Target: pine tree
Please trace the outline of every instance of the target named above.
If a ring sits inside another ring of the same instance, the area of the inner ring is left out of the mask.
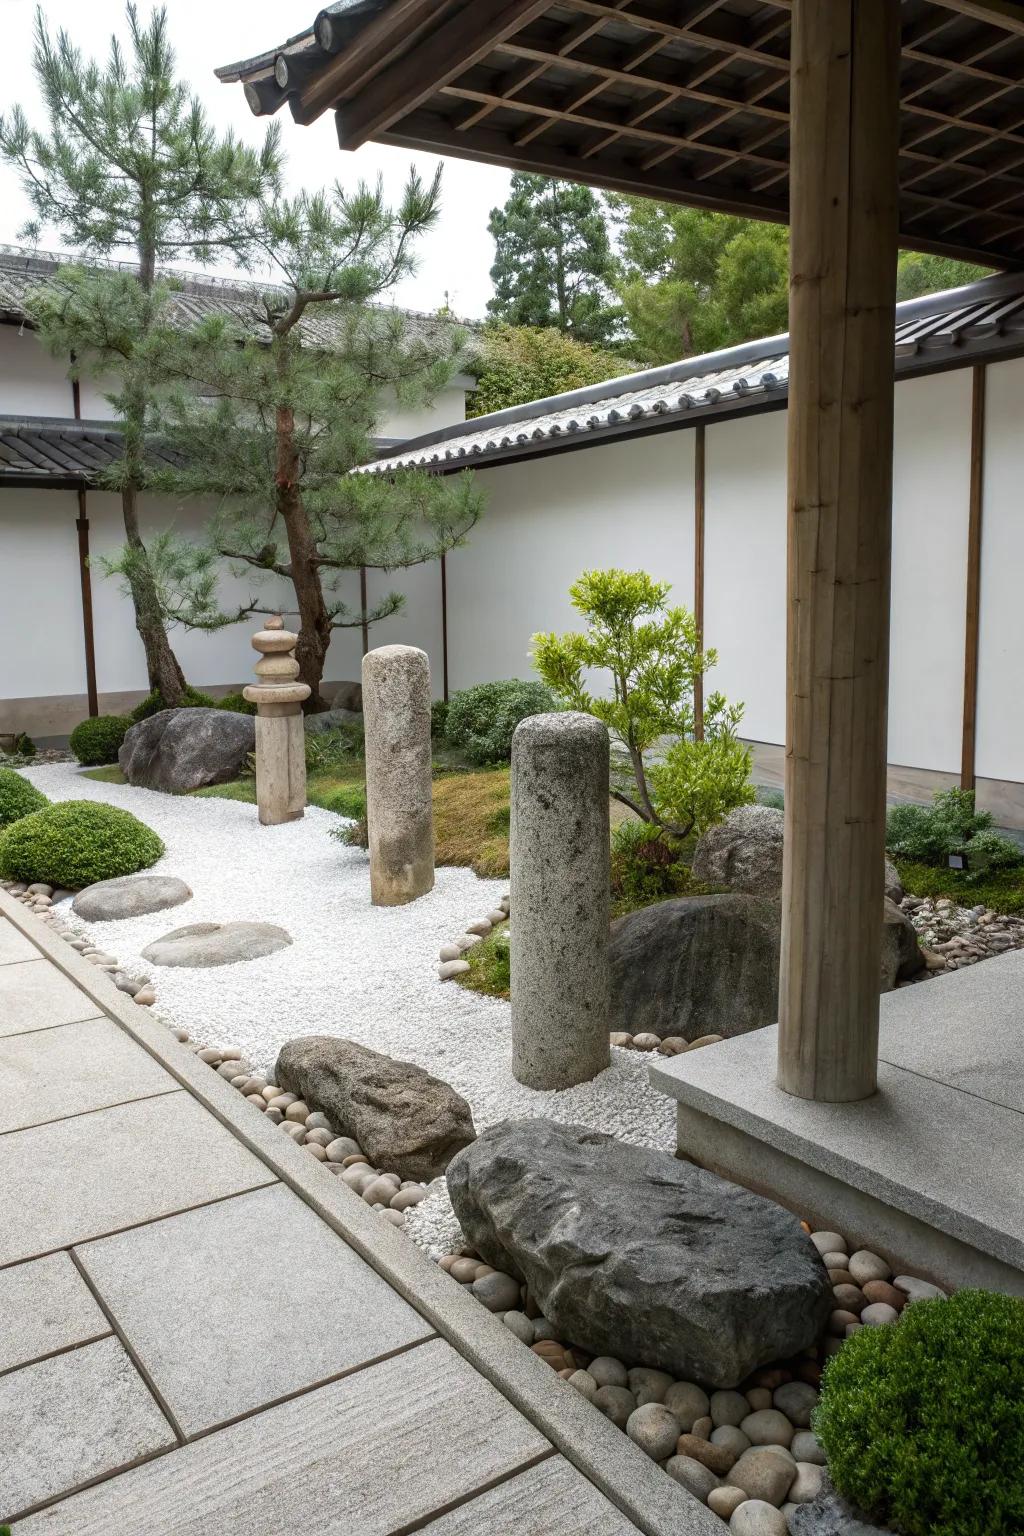
[[[168,639],[161,607],[158,575],[139,531],[138,498],[147,481],[145,437],[155,397],[147,360],[148,341],[164,320],[168,294],[158,279],[159,265],[182,256],[203,262],[226,248],[245,259],[252,205],[276,186],[279,172],[278,132],[271,128],[258,152],[214,133],[199,102],[175,76],[175,61],[163,7],[142,24],[134,4],[126,7],[130,47],[126,53],[115,36],[104,64],[85,59],[63,29],[52,40],[41,12],[37,13],[34,67],[50,120],[46,132],[31,129],[20,106],[0,118],[0,153],[16,167],[36,215],[22,236],[36,242],[44,225],[53,227],[87,257],[129,251],[138,267],[134,273],[68,267],[28,295],[27,309],[51,350],[113,384],[108,398],[122,420],[123,454],[102,483],[120,493],[126,539],[124,555],[114,565],[127,579],[151,684],[169,706],[181,701],[186,683]]]
[[[320,692],[328,648],[335,629],[371,624],[397,611],[403,598],[394,591],[369,611],[353,610],[338,594],[346,572],[361,568],[390,571],[436,558],[463,540],[480,515],[482,500],[469,472],[451,479],[411,471],[392,478],[351,472],[374,458],[372,439],[391,397],[405,404],[426,404],[455,372],[465,339],[448,319],[412,325],[401,310],[371,303],[413,270],[412,243],[437,221],[440,175],[426,188],[413,171],[398,210],[387,208],[380,184],[277,200],[263,207],[260,244],[282,280],[274,289],[254,289],[235,315],[219,314],[188,334],[168,327],[158,348],[164,374],[180,382],[167,407],[163,432],[185,467],[164,472],[160,484],[169,491],[220,495],[224,507],[210,527],[211,545],[219,557],[256,580],[276,575],[293,583],[299,620],[298,658],[301,679],[311,687],[310,712],[328,707]],[[225,615],[211,607],[208,571],[188,590],[189,554],[179,549],[183,579],[169,604],[200,627],[267,610],[254,599],[239,613]]]
[[[606,223],[598,199],[589,188],[534,174],[514,173],[510,195],[503,208],[492,210],[488,227],[496,243],[495,261],[490,273],[496,293],[487,308],[492,317],[515,326],[553,327],[580,340],[604,345],[614,337],[621,311],[608,298],[613,259]]]

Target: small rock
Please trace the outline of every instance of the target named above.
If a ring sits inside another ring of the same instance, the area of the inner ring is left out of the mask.
[[[729,1521],[729,1529],[733,1536],[788,1536],[788,1522],[782,1511],[768,1502],[750,1498],[736,1508]]]
[[[306,1144],[318,1144],[325,1152],[326,1158],[326,1149],[334,1139],[333,1132],[317,1127],[311,1129],[307,1127],[305,1135]]]
[[[455,958],[446,961],[438,966],[438,976],[440,981],[445,981],[467,972],[471,969],[469,962],[461,958]]]
[[[541,1342],[545,1340],[558,1340],[559,1336],[558,1331],[552,1322],[542,1315],[538,1315],[532,1319],[533,1331],[533,1338],[535,1343]],[[599,1384],[603,1384],[598,1377],[594,1379],[599,1379]]]
[[[123,974],[119,974],[114,977],[115,985],[118,990],[133,998],[142,990],[142,984],[128,976]]]
[[[461,957],[461,952],[458,946],[454,944],[447,944],[440,947],[438,954],[438,958],[442,963],[457,960]]]
[[[486,920],[494,927],[501,925],[506,921],[506,913],[502,908],[498,908],[486,914]]]
[[[617,1359],[607,1356],[598,1356],[592,1360],[588,1369],[600,1387],[607,1386],[611,1387],[626,1388],[628,1384],[628,1373],[624,1364]]]
[[[746,1450],[750,1448],[751,1443],[748,1437],[736,1426],[726,1424],[713,1429],[710,1436],[710,1443],[715,1446],[723,1447],[732,1452],[734,1461]]]
[[[861,1285],[870,1281],[889,1281],[892,1276],[892,1269],[880,1256],[868,1250],[859,1250],[852,1254],[847,1266],[856,1284]]]
[[[645,1367],[638,1367],[628,1371],[628,1387],[635,1395],[639,1406],[651,1403],[662,1403],[668,1390],[673,1385],[673,1378],[667,1372]]]
[[[810,1430],[801,1430],[795,1435],[790,1448],[797,1463],[812,1464],[823,1467],[826,1463],[826,1457],[815,1434]]]
[[[280,1110],[267,1105],[265,1112],[265,1118],[273,1124],[279,1124],[283,1123],[283,1114]]]
[[[23,887],[26,893],[32,895],[38,895],[51,897],[54,889],[51,885],[41,882],[35,882]]]
[[[837,1308],[859,1315],[867,1304],[864,1295],[858,1286],[845,1285],[833,1286],[833,1294]]]
[[[510,1310],[504,1313],[502,1320],[512,1333],[525,1344],[531,1347],[534,1341],[532,1321],[520,1310]],[[597,1383],[593,1382],[593,1392],[597,1391]],[[581,1385],[577,1384],[578,1390],[582,1390]],[[594,1378],[589,1378],[592,1382]]]
[[[860,1315],[861,1325],[875,1327],[888,1325],[897,1322],[900,1314],[895,1308],[884,1303],[871,1303],[864,1307]]]
[[[405,1211],[421,1203],[426,1197],[426,1188],[422,1186],[413,1187],[400,1189],[390,1202],[390,1207],[396,1210]]]
[[[819,1395],[815,1388],[803,1382],[797,1381],[781,1385],[774,1391],[773,1400],[775,1408],[785,1415],[792,1425],[802,1428],[808,1427],[811,1422],[811,1413],[817,1405]]]
[[[752,1387],[745,1393],[751,1412],[771,1408],[772,1404],[772,1391],[764,1387]]]
[[[907,1297],[904,1292],[884,1281],[869,1281],[863,1287],[863,1292],[868,1303],[884,1303],[894,1308],[900,1313],[907,1304]]]
[[[892,1283],[895,1287],[904,1292],[909,1303],[929,1299],[945,1299],[947,1293],[934,1284],[921,1279],[904,1275],[900,1275],[895,1277]]]
[[[823,1262],[830,1271],[835,1270],[847,1271],[849,1262],[848,1256],[844,1253],[826,1253],[823,1257]]]
[[[593,1403],[599,1390],[595,1381],[587,1370],[576,1370],[567,1377],[568,1383],[589,1401]]]
[[[300,1099],[296,1099],[285,1108],[285,1119],[300,1125],[305,1131],[305,1123],[310,1113],[309,1106]]]
[[[404,1226],[406,1217],[403,1212],[397,1211],[390,1208],[385,1208],[380,1213],[386,1221],[394,1226],[399,1227]]]
[[[663,1461],[674,1454],[678,1437],[678,1424],[673,1414],[660,1403],[649,1402],[636,1408],[627,1420],[626,1433],[652,1460]]]
[[[304,1144],[306,1150],[319,1161],[326,1162],[326,1154],[324,1148],[317,1143],[306,1140]]]
[[[846,1252],[845,1240],[840,1234],[833,1232],[816,1232],[811,1234],[811,1239],[821,1255],[831,1252]]]
[[[685,1434],[678,1437],[675,1448],[676,1454],[688,1456],[699,1461],[719,1477],[723,1476],[729,1471],[741,1452],[735,1452],[726,1446],[716,1445],[691,1434]]]
[[[726,1484],[710,1491],[707,1499],[708,1507],[723,1520],[728,1520],[737,1507],[748,1499],[748,1495],[742,1490]]]
[[[697,1438],[708,1441],[713,1430],[713,1424],[709,1415],[705,1415],[695,1420],[690,1433]]]
[[[857,1314],[843,1309],[837,1309],[830,1315],[829,1324],[829,1331],[834,1337],[841,1338],[845,1337],[846,1329],[850,1323],[855,1323],[859,1320]]]
[[[774,1408],[765,1408],[748,1415],[739,1426],[749,1439],[754,1447],[762,1446],[783,1446],[788,1448],[793,1438],[794,1428],[786,1414]]]
[[[661,1043],[660,1037],[650,1032],[642,1032],[633,1036],[633,1047],[639,1051],[657,1051]]]
[[[665,1472],[702,1502],[706,1503],[712,1491],[720,1486],[719,1479],[703,1463],[684,1455],[674,1455],[665,1464]]]
[[[664,1406],[672,1412],[676,1419],[681,1433],[693,1432],[694,1425],[698,1420],[708,1415],[710,1404],[707,1394],[697,1384],[689,1382],[678,1382],[668,1389],[664,1399]]]
[[[768,1446],[755,1446],[742,1454],[729,1473],[730,1483],[743,1488],[751,1499],[763,1500],[776,1507],[782,1503],[794,1478],[794,1463],[775,1448]]]
[[[487,918],[480,918],[466,925],[466,934],[475,936],[485,937],[491,933],[493,925]]]
[[[392,1199],[398,1188],[397,1182],[393,1182],[394,1177],[386,1174],[379,1174],[365,1186],[362,1192],[362,1197],[366,1203],[372,1205],[380,1203],[389,1206]]]
[[[353,1139],[349,1137],[336,1137],[327,1145],[326,1149],[329,1161],[341,1164],[348,1157],[352,1155],[359,1155],[359,1148]]]
[[[620,1031],[616,1031],[611,1033],[609,1037],[611,1045],[625,1049],[632,1049],[633,1045],[633,1037],[626,1032]]]
[[[305,1123],[307,1130],[322,1130],[329,1131],[333,1139],[334,1133],[333,1128],[330,1121],[326,1115],[319,1111],[313,1111],[308,1115]]]
[[[507,1274],[496,1272],[476,1279],[472,1287],[473,1293],[490,1312],[497,1313],[504,1313],[517,1307],[520,1300],[520,1289],[519,1282]]]
[[[747,1399],[742,1393],[732,1390],[719,1390],[710,1395],[710,1413],[714,1427],[729,1426],[739,1426],[751,1410]]]
[[[806,1463],[797,1461],[796,1475],[788,1490],[787,1497],[790,1502],[797,1504],[813,1503],[822,1491],[824,1478],[824,1469],[819,1463]]]
[[[156,1002],[156,995],[152,986],[144,986],[134,995],[134,1002],[141,1006],[153,1006]]]
[[[472,1284],[475,1280],[479,1265],[478,1261],[462,1258],[454,1262],[448,1271],[457,1282],[464,1284]]]
[[[281,1125],[281,1129],[292,1139],[297,1143],[301,1143],[304,1138],[304,1128],[300,1125],[284,1120]]]
[[[603,1414],[620,1429],[625,1429],[628,1419],[637,1407],[634,1397],[625,1387],[616,1385],[600,1385],[593,1401]],[[588,1370],[593,1377],[593,1361]]]

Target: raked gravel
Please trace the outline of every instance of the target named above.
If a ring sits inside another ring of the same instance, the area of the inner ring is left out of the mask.
[[[130,974],[150,976],[157,990],[157,1013],[205,1044],[238,1046],[259,1073],[270,1073],[283,1042],[304,1034],[328,1034],[351,1039],[429,1070],[456,1088],[470,1103],[478,1130],[511,1117],[539,1116],[588,1126],[634,1143],[670,1150],[675,1146],[674,1105],[650,1086],[645,1056],[613,1048],[613,1066],[588,1083],[559,1093],[527,1090],[512,1078],[509,1006],[437,978],[437,951],[469,922],[497,906],[508,881],[482,880],[468,869],[439,868],[434,892],[401,908],[375,908],[370,905],[368,855],[328,836],[338,817],[313,807],[300,822],[262,828],[254,806],[232,801],[171,795],[90,780],[73,764],[31,768],[25,775],[52,800],[90,799],[129,809],[161,835],[167,851],[152,871],[181,877],[191,888],[195,899],[168,911],[123,920],[85,924],[66,911],[70,922],[112,954]],[[179,926],[246,919],[281,924],[295,940],[289,948],[259,960],[208,969],[156,967],[141,956],[144,946]],[[408,1231],[425,1247],[447,1251],[457,1231],[442,1181],[412,1216]]]

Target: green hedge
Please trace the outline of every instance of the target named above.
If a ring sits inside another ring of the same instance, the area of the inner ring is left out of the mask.
[[[511,755],[512,734],[523,718],[555,710],[556,704],[550,690],[541,682],[512,679],[481,684],[458,692],[450,699],[445,720],[445,737],[451,745],[461,748],[472,762],[482,765],[509,762]]]
[[[129,716],[108,715],[84,720],[72,731],[69,743],[71,750],[81,765],[91,767],[115,763],[126,733],[133,723]]]
[[[91,801],[68,801],[45,806],[11,824],[0,836],[0,874],[8,878],[49,884],[75,890],[102,880],[133,874],[154,864],[164,852],[164,844],[154,832],[126,810]]]
[[[154,689],[131,711],[131,721],[137,723],[163,711],[167,707],[159,690]],[[179,707],[198,707],[217,708],[217,702],[210,696],[187,685],[184,693],[182,703]]]
[[[966,1289],[947,1299],[909,1304],[896,1325],[860,1329],[827,1364],[813,1425],[827,1457],[830,1475],[838,1491],[876,1520],[909,1536],[1007,1536],[1024,1532],[1024,1299]]]
[[[6,826],[48,805],[47,797],[18,772],[12,768],[0,767],[0,827]]]

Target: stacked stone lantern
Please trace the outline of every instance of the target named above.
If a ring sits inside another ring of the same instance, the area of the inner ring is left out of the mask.
[[[254,669],[260,682],[243,689],[245,700],[257,705],[256,734],[256,783],[259,818],[263,825],[275,825],[303,817],[306,797],[305,743],[302,704],[311,692],[307,684],[297,682],[300,667],[293,654],[298,637],[285,629],[280,615],[268,619],[265,628],[253,635],[251,643],[261,656]]]

